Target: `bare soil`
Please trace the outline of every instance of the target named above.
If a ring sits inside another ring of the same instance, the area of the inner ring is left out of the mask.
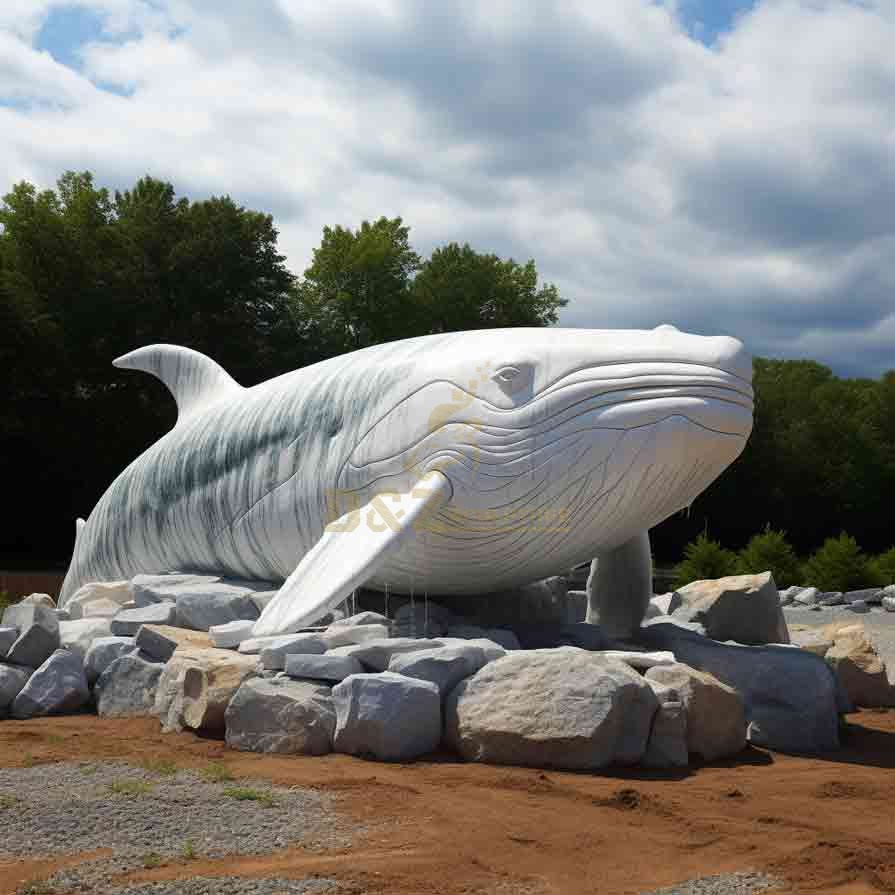
[[[341,755],[321,757],[269,756],[231,751],[222,742],[190,734],[162,735],[156,719],[105,720],[90,716],[0,722],[0,767],[17,767],[57,761],[117,759],[135,763],[170,761],[183,768],[202,768],[219,761],[237,778],[267,779],[273,784],[317,788],[336,797],[337,810],[362,827],[352,847],[321,852],[295,847],[266,855],[171,861],[113,879],[117,883],[207,876],[306,878],[315,874],[339,880],[347,893],[438,895],[638,894],[706,875],[748,870],[762,871],[788,882],[785,891],[818,895],[873,895],[895,891],[895,710],[851,714],[842,750],[824,757],[787,756],[750,748],[733,761],[676,773],[615,770],[597,775],[466,764],[447,756],[408,765],[385,765]],[[58,869],[98,856],[93,854],[0,861],[0,895],[47,878]]]

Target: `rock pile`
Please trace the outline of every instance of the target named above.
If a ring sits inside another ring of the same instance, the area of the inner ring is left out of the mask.
[[[406,761],[445,747],[468,760],[571,769],[597,769],[611,764],[676,767],[733,756],[748,743],[793,751],[822,751],[838,747],[838,716],[873,688],[878,700],[886,673],[868,658],[869,643],[847,629],[790,637],[772,577],[768,574],[699,582],[656,599],[635,643],[609,643],[598,626],[582,623],[519,625],[516,631],[470,625],[447,608],[427,600],[400,605],[394,620],[368,610],[293,634],[254,638],[251,629],[273,587],[269,582],[232,581],[203,575],[140,575],[130,581],[85,585],[66,607],[73,617],[62,622],[41,594],[5,611],[0,628],[0,711],[21,718],[95,708],[101,716],[157,715],[164,730],[216,730],[233,749],[316,755],[337,751],[389,761]]]

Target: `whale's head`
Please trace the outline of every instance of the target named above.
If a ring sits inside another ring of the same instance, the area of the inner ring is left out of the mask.
[[[425,563],[449,565],[461,550],[465,559],[457,575],[457,592],[476,590],[476,554],[492,578],[511,583],[554,573],[592,557],[598,550],[615,547],[688,505],[741,453],[753,425],[752,359],[736,338],[692,335],[665,324],[650,330],[520,329],[475,331],[418,339],[411,359],[400,359],[408,371],[399,398],[370,424],[351,452],[340,476],[340,488],[366,500],[375,491],[401,490],[433,469],[441,471],[451,483],[452,498],[422,535],[428,542]]]

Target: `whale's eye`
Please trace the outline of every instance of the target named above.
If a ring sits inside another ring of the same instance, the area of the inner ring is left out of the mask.
[[[499,369],[495,374],[493,378],[499,382],[504,383],[511,383],[519,376],[521,372],[519,368],[512,366],[506,366]]]

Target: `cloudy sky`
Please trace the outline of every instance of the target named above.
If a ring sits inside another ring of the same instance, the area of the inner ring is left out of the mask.
[[[179,193],[194,199],[226,193],[245,206],[273,213],[291,269],[302,272],[326,225],[355,226],[381,215],[402,216],[421,255],[450,240],[536,264],[571,302],[561,321],[567,326],[648,327],[667,321],[694,332],[738,334],[756,354],[822,359],[842,375],[876,375],[895,366],[895,0],[299,0],[81,0],[1,0],[0,22],[0,192],[21,178],[49,187],[65,169],[92,169],[101,185],[126,188],[145,172],[171,181]]]

